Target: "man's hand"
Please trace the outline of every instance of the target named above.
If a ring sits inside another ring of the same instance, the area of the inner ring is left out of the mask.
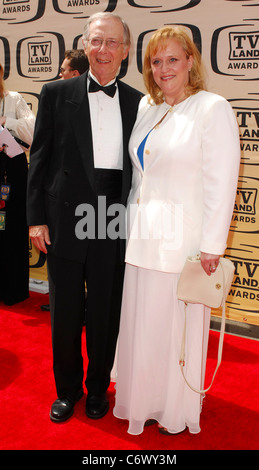
[[[34,246],[41,251],[47,254],[47,249],[46,245],[51,245],[51,243],[49,235],[49,230],[47,225],[37,225],[33,226],[29,226],[29,235]]]

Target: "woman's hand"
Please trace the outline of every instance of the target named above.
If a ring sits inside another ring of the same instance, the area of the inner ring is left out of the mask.
[[[210,276],[211,274],[215,272],[219,263],[220,255],[215,255],[202,252],[200,254],[201,264],[206,274]]]

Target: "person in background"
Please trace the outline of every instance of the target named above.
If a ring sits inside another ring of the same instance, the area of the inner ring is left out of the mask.
[[[22,96],[18,92],[5,90],[3,66],[0,63],[0,126],[7,128],[16,139],[20,139],[19,144],[21,144],[21,153],[11,158],[8,155],[8,147],[4,148],[3,145],[0,149],[0,181],[1,185],[0,200],[0,251],[1,263],[0,286],[0,298],[6,305],[11,305],[24,300],[29,297],[29,248],[28,229],[26,219],[26,188],[27,182],[28,164],[25,152],[30,146],[33,135],[35,120],[34,115]]]
[[[88,70],[89,66],[88,60],[85,54],[84,49],[73,49],[65,51],[65,56],[60,68],[60,73],[59,75],[61,79],[68,79],[76,77]]]
[[[107,215],[112,204],[125,205],[131,185],[132,169],[128,151],[128,141],[136,118],[138,107],[142,94],[116,77],[122,62],[128,55],[130,44],[130,35],[128,25],[119,17],[110,13],[98,13],[88,19],[83,36],[84,49],[89,61],[89,72],[70,80],[61,80],[44,85],[41,92],[30,159],[27,202],[29,231],[31,239],[37,248],[47,254],[47,262],[50,293],[50,306],[52,330],[53,364],[57,395],[50,412],[50,419],[54,422],[63,422],[72,416],[75,404],[83,395],[84,368],[81,349],[82,325],[85,312],[85,282],[87,287],[86,339],[88,362],[85,384],[87,389],[86,414],[91,419],[100,419],[108,412],[109,402],[106,393],[110,383],[110,375],[113,365],[119,325],[124,268],[125,236],[109,237],[107,233],[107,225],[117,216]],[[87,230],[77,230],[78,224],[82,222],[85,207],[93,216]],[[99,199],[104,200],[108,211],[102,211],[99,206]],[[121,230],[123,234],[125,222],[123,218]]]
[[[184,302],[177,300],[177,283],[187,257],[200,254],[203,269],[208,276],[217,269],[220,255],[224,253],[235,199],[240,159],[239,131],[234,113],[230,105],[223,97],[206,91],[200,55],[195,45],[183,27],[165,27],[153,33],[146,50],[143,68],[143,75],[148,94],[141,102],[138,117],[128,144],[133,166],[133,183],[128,202],[129,220],[129,238],[126,251],[126,266],[118,347],[116,395],[114,415],[119,418],[129,420],[129,434],[141,434],[146,424],[158,423],[158,430],[164,434],[176,434],[188,428],[190,433],[198,433],[200,429],[201,396],[188,387],[181,373],[179,359],[185,318]],[[189,304],[187,308],[187,323],[185,373],[189,382],[197,389],[203,389],[210,321],[210,310],[202,304]]]
[[[89,63],[86,55],[83,49],[73,49],[65,51],[65,57],[60,68],[60,73],[59,75],[62,80],[70,79],[78,76],[87,71],[89,67]],[[45,304],[41,306],[41,311],[50,311],[50,304]]]

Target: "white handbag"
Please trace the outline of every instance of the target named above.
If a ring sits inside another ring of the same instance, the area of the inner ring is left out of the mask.
[[[216,271],[209,276],[205,272],[201,265],[200,256],[198,255],[195,257],[188,257],[186,261],[178,282],[177,291],[177,295],[178,299],[184,301],[185,305],[185,320],[180,357],[179,364],[184,378],[189,387],[194,391],[198,393],[206,393],[211,387],[218,369],[221,363],[223,343],[225,328],[225,300],[230,289],[234,274],[234,265],[229,259],[221,257]],[[205,305],[209,307],[216,308],[222,307],[222,318],[219,342],[218,351],[218,359],[216,368],[214,372],[210,386],[203,390],[199,390],[191,386],[186,379],[184,374],[185,358],[186,321],[186,309],[189,303],[197,303]]]

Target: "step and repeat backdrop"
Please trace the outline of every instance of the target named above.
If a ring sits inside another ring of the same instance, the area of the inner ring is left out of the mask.
[[[186,26],[200,50],[207,70],[209,90],[222,95],[230,102],[236,115],[240,130],[241,165],[238,187],[226,254],[235,263],[235,274],[227,302],[227,315],[229,319],[255,325],[259,325],[259,210],[258,192],[259,186],[259,0],[55,0],[0,0],[0,61],[5,68],[6,89],[20,91],[36,115],[39,96],[43,83],[59,79],[59,71],[66,49],[82,48],[81,37],[86,19],[94,13],[101,11],[113,12],[123,17],[129,24],[132,36],[132,45],[129,57],[123,64],[119,76],[129,84],[145,92],[142,79],[142,61],[146,45],[153,31],[165,25],[181,24]],[[45,257],[30,246],[30,277],[37,279],[47,280]],[[217,316],[221,312],[214,312]]]

